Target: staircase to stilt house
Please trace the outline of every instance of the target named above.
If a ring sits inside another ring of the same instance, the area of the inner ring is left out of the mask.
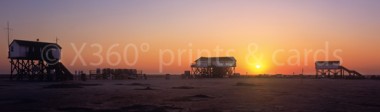
[[[48,68],[48,76],[49,74],[48,80],[73,80],[73,74],[60,62],[57,63],[53,65],[49,65]]]
[[[343,66],[340,66],[340,68],[344,70],[344,71],[348,73],[348,77],[347,75],[346,78],[359,79],[364,78],[364,76],[360,73],[354,70],[351,70]]]

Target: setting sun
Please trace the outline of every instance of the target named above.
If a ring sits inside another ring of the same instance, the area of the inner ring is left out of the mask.
[[[261,65],[256,65],[256,69],[260,69],[261,67]]]
[[[268,68],[267,64],[261,63],[257,63],[255,64],[251,64],[247,65],[249,66],[249,71],[253,74],[261,74],[265,73],[268,69],[267,66]]]

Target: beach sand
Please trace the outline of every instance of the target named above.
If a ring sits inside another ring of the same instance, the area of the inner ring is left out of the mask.
[[[172,78],[168,81],[163,78],[150,78],[147,80],[92,80],[84,81],[48,82],[12,81],[4,80],[0,81],[0,108],[2,112],[15,111],[38,111],[61,112],[101,112],[105,111],[114,112],[124,111],[141,112],[270,112],[274,111],[307,112],[336,111],[361,112],[380,111],[380,81],[370,80],[345,80],[323,79],[285,79],[255,78],[245,79],[241,78],[225,79],[186,79]]]

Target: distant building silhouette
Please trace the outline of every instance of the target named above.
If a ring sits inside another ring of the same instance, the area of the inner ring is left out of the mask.
[[[225,77],[229,77],[233,75],[235,71],[236,63],[236,59],[233,57],[200,57],[199,59],[195,60],[195,61],[191,66],[191,70],[193,76],[197,77],[218,78]]]

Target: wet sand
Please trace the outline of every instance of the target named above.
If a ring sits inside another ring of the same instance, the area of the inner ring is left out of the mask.
[[[322,79],[271,79],[267,78],[245,79],[185,79],[173,78],[169,80],[162,78],[151,78],[147,80],[91,80],[85,81],[49,82],[10,81],[4,80],[0,80],[0,108],[2,112],[15,111],[38,111],[61,112],[117,112],[121,111],[144,112],[217,112],[221,111],[226,112],[268,112],[277,111],[304,112],[336,111],[361,112],[380,111],[380,81],[372,80],[344,80]]]

